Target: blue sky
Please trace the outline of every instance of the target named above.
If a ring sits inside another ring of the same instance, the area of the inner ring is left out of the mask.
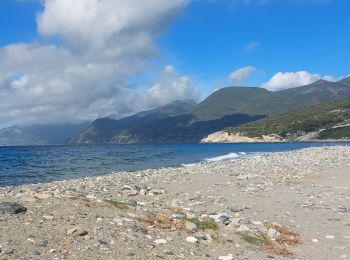
[[[305,70],[315,73],[337,77],[350,74],[350,18],[349,14],[350,2],[345,0],[338,0],[326,2],[309,1],[296,3],[281,0],[268,2],[264,4],[248,4],[240,3],[230,7],[228,1],[209,3],[205,1],[198,1],[192,2],[183,15],[177,19],[167,34],[159,40],[162,50],[167,53],[171,63],[185,71],[197,75],[201,80],[211,82],[225,76],[233,70],[237,68],[249,65],[260,69],[246,84],[258,85],[278,71],[294,71]],[[254,48],[248,49],[249,43]]]
[[[350,2],[346,0],[153,0],[142,2],[135,0],[99,0],[1,0],[0,7],[0,99],[9,100],[0,106],[0,120],[6,124],[22,122],[71,122],[88,120],[110,114],[122,116],[169,102],[175,99],[193,98],[199,100],[218,88],[230,85],[261,86],[273,91],[307,84],[322,78],[329,80],[337,80],[350,74],[350,15]],[[64,114],[56,112],[63,108],[68,111]]]

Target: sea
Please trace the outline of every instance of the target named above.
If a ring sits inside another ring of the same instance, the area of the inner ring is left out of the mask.
[[[165,144],[136,144],[114,145],[84,146],[42,146],[0,147],[0,187],[36,183],[42,183],[59,180],[63,180],[102,175],[114,172],[143,170],[144,169],[181,166],[179,167],[190,167],[197,164],[217,161],[238,159],[254,155],[295,150],[310,147],[330,146],[339,145],[347,145],[350,143],[315,142],[310,143],[260,143],[238,144],[209,144],[187,143]]]

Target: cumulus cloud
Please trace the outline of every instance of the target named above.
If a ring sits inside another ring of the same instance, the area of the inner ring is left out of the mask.
[[[256,72],[256,68],[252,66],[246,66],[241,68],[240,68],[236,70],[229,75],[229,79],[232,84],[236,84],[242,81],[247,79],[255,70]]]
[[[200,94],[191,84],[191,79],[187,76],[177,76],[174,67],[168,64],[164,69],[159,78],[146,92],[146,101],[157,104],[166,104],[176,100],[197,100],[200,98]]]
[[[44,10],[37,15],[37,28],[40,35],[46,38],[44,42],[13,44],[0,48],[0,121],[18,123],[35,123],[72,122],[95,119],[97,117],[115,114],[122,116],[130,113],[149,108],[151,104],[155,106],[171,99],[170,97],[157,97],[156,94],[165,95],[170,87],[174,98],[183,98],[185,94],[191,96],[188,77],[177,76],[174,70],[159,79],[160,83],[154,83],[149,90],[142,93],[131,88],[126,83],[129,77],[146,71],[150,59],[158,57],[157,51],[153,38],[159,34],[173,17],[186,6],[188,0],[150,0],[146,1],[132,0],[43,0]],[[152,102],[145,102],[142,96],[152,96]]]
[[[331,76],[325,75],[327,76],[322,76],[319,74],[312,74],[307,71],[299,71],[297,72],[279,72],[274,75],[269,81],[263,84],[262,83],[262,87],[271,91],[276,91],[291,88],[310,84],[318,80],[323,79],[330,81],[334,81],[334,78]]]

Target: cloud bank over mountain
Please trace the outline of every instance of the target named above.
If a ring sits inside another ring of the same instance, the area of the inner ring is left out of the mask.
[[[71,122],[89,120],[110,114],[124,115],[153,106],[160,105],[178,98],[196,98],[197,93],[190,85],[190,78],[178,75],[173,67],[164,79],[164,71],[161,71],[160,82],[153,82],[149,89],[143,90],[131,87],[128,80],[133,75],[146,72],[149,67],[149,61],[160,56],[154,39],[165,30],[172,19],[180,13],[187,4],[187,0],[151,0],[147,1],[129,0],[43,0],[44,10],[37,15],[37,30],[40,37],[36,42],[12,44],[0,48],[0,118],[2,122],[30,123],[37,122]],[[164,95],[168,92],[173,94]]]

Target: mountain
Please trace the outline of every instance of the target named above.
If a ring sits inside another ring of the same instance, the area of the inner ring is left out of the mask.
[[[89,121],[88,123],[72,124],[41,125],[18,126],[16,125],[2,129],[0,129],[0,146],[12,146],[35,145],[50,145],[61,144],[65,142],[73,136],[77,134],[82,131],[91,124]]]
[[[332,82],[321,80],[308,85],[275,92],[271,92],[265,89],[248,87],[229,87],[221,89],[215,92],[202,102],[192,109],[192,113],[200,120],[207,120],[216,119],[226,115],[241,113],[251,115],[265,115],[267,116],[286,112],[297,109],[301,107],[317,104],[342,98],[350,97],[350,77],[337,82]]]
[[[161,106],[152,110],[146,111],[141,112],[136,114],[119,120],[108,118],[101,118],[96,120],[84,131],[70,139],[67,143],[74,144],[89,144],[93,143],[97,144],[108,143],[114,143],[115,135],[122,135],[128,130],[136,128],[141,126],[145,124],[150,124],[156,121],[161,119],[171,117],[175,117],[186,113],[197,104],[191,100],[189,101],[175,101],[167,105]]]
[[[224,132],[226,132],[237,140],[238,136],[245,138],[246,137],[258,140],[265,136],[274,136],[281,140],[296,141],[331,139],[350,139],[350,98],[348,98],[303,108],[289,113],[286,113],[257,121],[244,124],[238,127],[224,129]]]
[[[98,119],[87,129],[70,140],[69,143],[74,144],[128,143],[151,142],[196,142],[209,134],[223,129],[227,127],[234,127],[242,124],[305,107],[343,98],[350,97],[350,80],[347,78],[337,82],[332,82],[321,80],[309,85],[275,92],[260,88],[244,87],[229,87],[218,90],[197,105],[185,102],[176,102],[169,105],[160,107],[150,111],[142,112],[126,118],[118,120],[107,118]]]

